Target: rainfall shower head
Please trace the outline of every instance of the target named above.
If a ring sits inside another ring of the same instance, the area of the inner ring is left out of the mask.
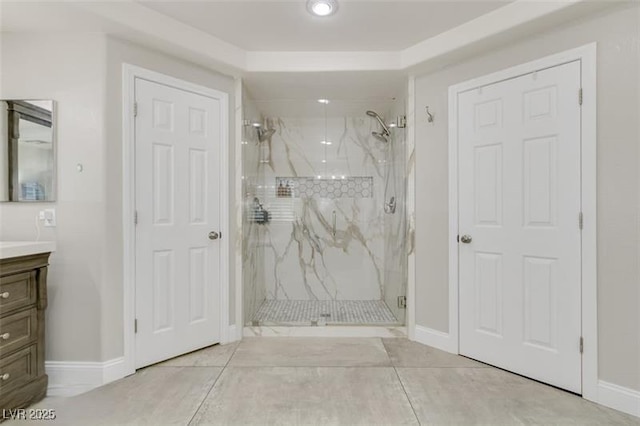
[[[374,111],[369,110],[365,112],[369,116],[374,118],[378,121],[382,128],[382,132],[380,133],[376,132],[372,132],[372,135],[377,139],[384,142],[388,142],[387,137],[391,135],[389,129],[380,116]]]

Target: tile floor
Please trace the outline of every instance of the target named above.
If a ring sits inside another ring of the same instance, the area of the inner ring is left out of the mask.
[[[465,358],[453,355],[400,338],[321,338],[258,337],[245,339],[240,343],[208,348],[140,370],[136,374],[73,398],[47,398],[34,407],[56,409],[57,418],[55,424],[84,425],[432,425],[640,425],[639,419],[588,402],[579,397]],[[22,425],[27,421],[7,421],[5,425]]]
[[[380,300],[293,300],[265,300],[251,320],[261,325],[299,325],[310,326],[312,322],[331,324],[380,325],[391,325],[399,323],[384,301]]]

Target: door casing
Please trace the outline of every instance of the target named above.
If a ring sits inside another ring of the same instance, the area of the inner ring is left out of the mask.
[[[454,85],[449,88],[449,134],[448,143],[449,165],[449,329],[448,339],[450,352],[459,353],[459,244],[457,240],[459,234],[458,223],[458,140],[457,98],[459,93],[499,82],[570,62],[580,61],[582,96],[581,125],[581,192],[583,220],[582,239],[581,243],[582,251],[581,279],[582,297],[581,303],[582,317],[582,336],[584,340],[584,350],[582,356],[582,395],[585,399],[597,401],[598,385],[597,296],[596,189],[596,44],[592,43],[581,47],[549,56]],[[579,93],[575,93],[577,103]]]
[[[229,97],[227,93],[195,84],[150,70],[125,63],[123,67],[122,81],[123,91],[123,159],[123,185],[122,189],[123,217],[123,322],[125,375],[135,374],[135,333],[134,329],[135,311],[135,225],[134,221],[135,209],[135,130],[134,113],[135,91],[134,80],[139,78],[219,100],[221,105],[220,114],[221,131],[220,194],[220,214],[222,235],[220,257],[220,300],[219,309],[221,330],[220,335],[221,344],[236,340],[236,333],[230,332],[229,317],[229,287],[230,279],[229,262],[230,258],[229,217],[230,202],[228,170],[229,146]]]

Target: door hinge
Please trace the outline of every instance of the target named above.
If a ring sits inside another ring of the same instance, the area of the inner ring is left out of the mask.
[[[138,214],[137,210],[135,211],[134,212],[134,225],[137,225],[138,223]]]
[[[398,308],[405,309],[406,309],[406,296],[398,296],[397,301],[398,299]]]
[[[136,102],[134,102],[133,107],[133,113],[134,117],[137,117],[138,113],[138,103]]]
[[[579,102],[579,105],[582,105],[583,103],[583,90],[581,87],[579,90],[579,94],[578,98]]]
[[[582,230],[583,228],[584,222],[583,218],[583,214],[581,211],[579,214],[579,229]]]
[[[134,333],[137,333],[138,329],[138,326],[137,319],[134,319]]]
[[[406,128],[406,124],[407,120],[406,121],[406,116],[402,115],[404,116],[398,116],[396,120],[396,126],[399,128]]]
[[[579,349],[581,354],[583,353],[584,349],[584,339],[581,335],[579,342]]]

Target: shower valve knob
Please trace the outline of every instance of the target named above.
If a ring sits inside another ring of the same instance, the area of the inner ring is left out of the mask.
[[[460,241],[463,243],[468,244],[472,242],[472,237],[469,235],[463,235],[462,237],[461,235]]]

